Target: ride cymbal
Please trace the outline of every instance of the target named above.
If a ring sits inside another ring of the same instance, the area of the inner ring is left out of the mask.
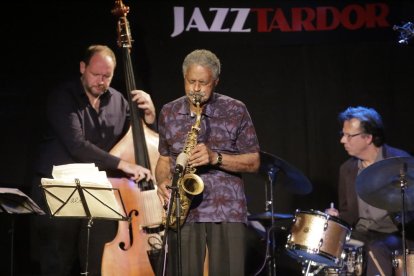
[[[367,167],[357,176],[356,183],[356,191],[360,198],[372,206],[392,212],[397,212],[402,211],[401,180],[405,179],[406,183],[405,188],[405,211],[414,210],[414,158],[410,157],[394,157],[379,161]]]
[[[312,191],[312,185],[306,176],[305,176],[297,169],[287,162],[282,159],[267,152],[261,151],[260,154],[260,158],[261,162],[260,166],[259,173],[266,176],[266,177],[273,174],[277,174],[280,170],[285,174],[286,178],[282,183],[283,188],[290,192],[294,194],[299,194],[303,195],[308,194]]]

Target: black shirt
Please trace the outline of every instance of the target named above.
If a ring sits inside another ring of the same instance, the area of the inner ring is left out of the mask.
[[[39,158],[35,165],[37,172],[47,177],[51,177],[53,165],[59,165],[71,163],[94,163],[98,166],[100,170],[115,170],[119,163],[119,158],[111,155],[108,152],[122,137],[128,129],[130,123],[128,103],[121,93],[111,87],[101,96],[100,101],[99,113],[92,107],[86,95],[80,79],[77,80],[63,84],[49,95],[47,106],[47,114],[48,128],[43,141],[40,147]]]

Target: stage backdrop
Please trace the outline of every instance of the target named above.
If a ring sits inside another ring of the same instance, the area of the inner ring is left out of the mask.
[[[254,122],[262,150],[281,158],[304,174],[312,183],[313,191],[306,195],[295,194],[287,190],[285,176],[280,173],[274,186],[275,212],[294,214],[295,209],[325,209],[331,201],[337,204],[336,188],[339,165],[348,157],[339,142],[340,125],[337,120],[337,114],[349,106],[365,105],[376,109],[383,115],[388,143],[414,153],[412,104],[414,99],[412,84],[414,52],[412,46],[398,43],[399,33],[392,27],[413,20],[414,6],[410,1],[210,1],[124,1],[131,8],[128,16],[134,42],[131,52],[138,87],[150,93],[158,110],[166,103],[183,95],[182,59],[192,50],[204,48],[214,51],[222,61],[222,72],[217,91],[241,100],[247,105]],[[106,0],[26,1],[3,4],[1,23],[3,71],[0,76],[1,118],[2,123],[0,185],[6,187],[17,187],[27,192],[30,185],[30,170],[37,142],[41,137],[44,120],[45,99],[48,92],[61,81],[79,74],[79,61],[85,48],[91,44],[106,44],[115,49],[121,63],[120,52],[117,48],[116,17],[110,13],[115,1]],[[246,176],[246,190],[251,214],[264,212],[266,179],[263,173]],[[119,65],[113,83],[114,87],[124,91],[123,72]]]

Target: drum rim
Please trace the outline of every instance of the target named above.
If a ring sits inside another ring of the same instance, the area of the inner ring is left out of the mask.
[[[303,210],[297,209],[295,212],[295,217],[296,219],[296,214],[300,213],[307,214],[313,214],[320,217],[324,217],[325,219],[329,221],[330,220],[334,221],[348,229],[350,231],[352,231],[352,227],[346,222],[340,218],[335,216],[332,216],[321,211],[312,209],[308,210]]]
[[[309,260],[319,264],[330,265],[337,265],[341,261],[342,257],[338,258],[326,252],[322,251],[319,249],[317,249],[317,252],[314,252],[308,247],[301,245],[293,243],[287,243],[286,246],[286,250],[296,256],[300,259]],[[299,254],[297,253],[302,252],[307,253],[311,255],[316,255],[323,258],[327,259],[330,263],[324,262],[316,262],[315,260],[307,258],[306,257]]]
[[[300,209],[296,210],[295,215],[295,217],[297,213],[310,214],[319,215],[317,216],[323,217],[327,219],[329,218],[329,215],[325,213],[318,210],[311,209],[309,210],[298,210]]]
[[[398,250],[394,250],[392,253],[393,256],[402,256],[402,249],[396,249]],[[406,251],[406,255],[414,255],[414,248],[407,248]]]

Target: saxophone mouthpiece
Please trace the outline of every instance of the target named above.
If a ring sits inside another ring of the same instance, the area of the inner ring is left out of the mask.
[[[201,94],[196,94],[194,97],[194,101],[196,104],[200,104],[202,100],[203,95],[200,93]]]

